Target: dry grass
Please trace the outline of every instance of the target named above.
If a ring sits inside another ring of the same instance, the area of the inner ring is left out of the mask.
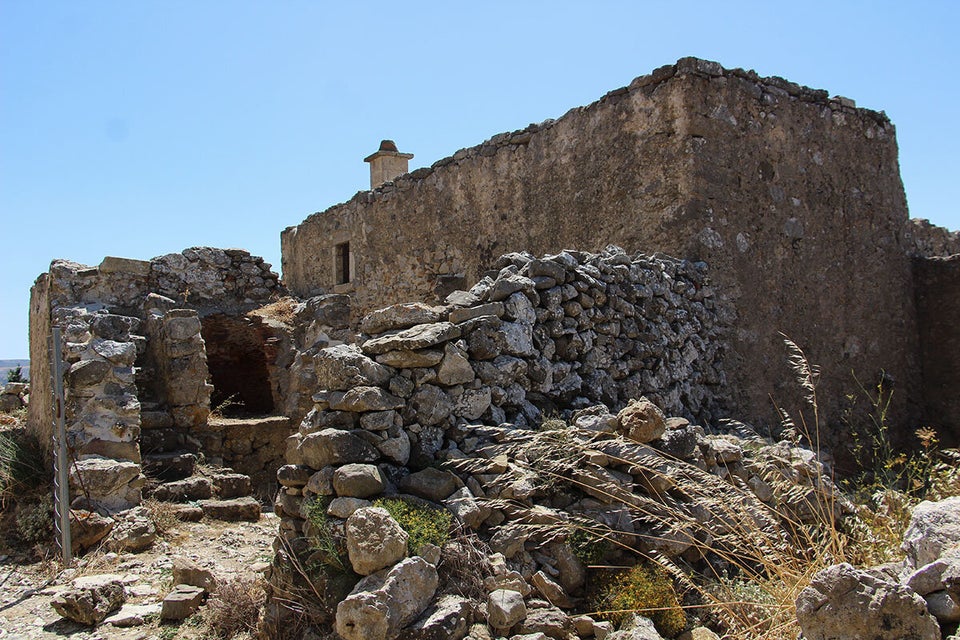
[[[252,311],[248,315],[258,316],[275,320],[290,325],[295,323],[297,300],[291,297],[283,297],[276,301]]]
[[[243,636],[252,637],[256,632],[265,600],[264,585],[262,579],[233,578],[219,586],[216,594],[209,599],[203,612],[203,620],[210,636],[226,640]]]

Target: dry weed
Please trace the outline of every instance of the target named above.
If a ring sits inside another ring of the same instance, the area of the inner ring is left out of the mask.
[[[211,636],[226,640],[245,634],[252,637],[256,632],[265,599],[264,585],[262,579],[250,579],[238,577],[220,584],[216,593],[208,601],[203,613],[203,620]]]

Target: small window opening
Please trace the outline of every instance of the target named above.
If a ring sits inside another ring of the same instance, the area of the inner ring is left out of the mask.
[[[335,246],[335,257],[336,279],[336,284],[345,284],[350,282],[351,278],[350,262],[351,262],[349,241]]]

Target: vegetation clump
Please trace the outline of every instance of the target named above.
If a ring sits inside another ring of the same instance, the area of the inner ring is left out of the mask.
[[[651,562],[642,562],[627,571],[621,571],[604,579],[595,599],[595,606],[599,616],[620,626],[634,614],[649,618],[654,624],[659,633],[667,637],[675,637],[686,627],[686,619],[671,578],[660,566]]]
[[[411,551],[416,552],[425,544],[432,544],[442,547],[450,538],[450,529],[452,521],[452,515],[448,510],[415,503],[395,498],[383,498],[375,501],[374,506],[384,508],[410,536],[408,546]]]

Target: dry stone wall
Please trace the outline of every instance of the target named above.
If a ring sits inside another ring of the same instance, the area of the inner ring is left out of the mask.
[[[500,253],[526,250],[538,255],[575,247],[594,252],[613,242],[631,251],[660,252],[710,264],[717,297],[741,311],[731,342],[727,369],[739,416],[759,422],[778,422],[769,397],[791,408],[799,402],[779,331],[792,337],[822,369],[820,416],[831,445],[844,445],[845,431],[838,423],[856,385],[849,372],[871,385],[883,372],[898,384],[890,415],[894,425],[911,424],[922,402],[913,286],[905,232],[907,207],[899,175],[894,127],[884,114],[856,107],[852,101],[785,81],[696,59],[683,59],[553,120],[495,137],[312,216],[282,233],[283,271],[289,288],[302,296],[336,289],[334,247],[348,241],[355,268],[351,282],[337,288],[351,293],[358,315],[401,300],[441,300],[451,283],[476,284]]]

